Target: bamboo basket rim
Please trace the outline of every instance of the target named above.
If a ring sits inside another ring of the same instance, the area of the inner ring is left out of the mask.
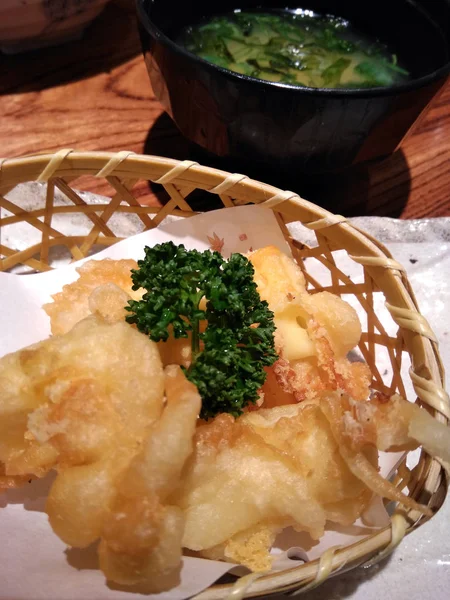
[[[45,249],[58,242],[71,246],[83,242],[79,235],[64,239],[55,237],[48,222],[38,220],[46,215],[46,209],[29,212],[15,207],[3,197],[19,183],[32,181],[54,183],[64,192],[73,191],[72,201],[80,208],[80,199],[70,187],[70,182],[82,175],[91,175],[104,178],[112,185],[120,201],[105,203],[100,209],[106,222],[95,220],[100,205],[82,205],[80,211],[91,217],[94,225],[89,247],[96,241],[108,245],[120,239],[100,234],[113,211],[133,212],[141,218],[147,229],[155,227],[169,214],[187,217],[195,214],[184,197],[196,188],[218,195],[226,208],[252,203],[272,209],[295,257],[301,260],[303,256],[301,248],[288,238],[286,224],[297,220],[326,241],[330,250],[344,249],[352,260],[360,264],[386,298],[387,306],[403,337],[405,348],[411,359],[411,379],[418,399],[438,421],[448,424],[450,417],[450,402],[444,388],[444,371],[435,335],[421,314],[404,269],[392,256],[385,246],[340,215],[336,215],[302,198],[296,193],[282,190],[236,173],[232,174],[192,162],[124,152],[85,152],[63,149],[56,152],[0,160],[0,206],[13,213],[0,221],[0,227],[22,221],[29,222],[43,232],[43,243],[21,252],[15,252],[0,245],[0,251],[6,258],[0,260],[0,271],[5,270],[13,263],[32,261],[44,244]],[[280,573],[265,574],[241,587],[240,596],[253,597],[274,593],[301,592],[316,586],[330,576],[368,562],[373,563],[385,557],[397,546],[405,535],[424,521],[420,514],[410,509],[395,512],[390,525],[351,545],[325,552],[321,558]],[[410,495],[420,502],[439,508],[445,497],[448,485],[448,466],[421,453],[421,475]],[[162,184],[172,198],[164,208],[145,207],[136,201],[127,185],[142,179]],[[233,584],[214,584],[194,598],[201,600],[220,600],[227,597],[233,589]],[[68,207],[58,212],[70,212],[75,209]],[[45,264],[34,261],[44,271]]]

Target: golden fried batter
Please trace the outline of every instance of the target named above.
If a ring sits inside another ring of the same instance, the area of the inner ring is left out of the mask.
[[[219,415],[213,422],[199,426],[195,436],[195,451],[188,463],[180,487],[173,499],[185,512],[186,522],[183,544],[191,550],[217,552],[221,544],[224,557],[229,559],[233,557],[252,569],[263,570],[267,569],[268,553],[273,535],[287,525],[308,533],[317,540],[323,533],[326,520],[332,518],[336,523],[351,524],[359,516],[371,497],[371,493],[352,473],[341,456],[329,425],[319,406],[309,401],[299,404],[284,406],[247,413],[235,421],[230,415]],[[370,452],[370,461],[376,466],[377,453]],[[265,551],[261,551],[261,540],[266,540]]]
[[[267,301],[275,316],[275,345],[280,358],[269,370],[269,375],[263,389],[265,407],[307,400],[316,400],[327,391],[341,389],[358,401],[368,398],[371,375],[368,366],[363,363],[350,363],[346,354],[358,344],[361,334],[361,326],[355,310],[340,298],[327,292],[310,294],[306,291],[303,273],[297,264],[274,246],[269,246],[252,253],[249,258],[255,269],[255,278],[261,298]],[[275,381],[284,393],[279,394]]]
[[[92,463],[111,452],[115,445],[118,434],[125,431],[134,444],[139,444],[147,426],[160,415],[163,405],[163,371],[156,345],[125,322],[110,324],[92,316],[78,323],[69,333],[51,338],[0,359],[0,458],[6,476],[42,476],[54,466],[83,465]]]
[[[46,507],[51,525],[58,536],[71,546],[84,547],[100,538],[99,551],[100,567],[108,579],[122,585],[145,584],[147,592],[155,593],[172,587],[178,583],[181,562],[184,519],[182,511],[166,502],[167,497],[177,485],[185,462],[193,448],[192,440],[201,403],[200,398],[194,386],[186,380],[179,367],[167,367],[165,378],[166,405],[160,417],[146,427],[139,444],[123,430],[116,437],[114,447],[99,460],[90,464],[61,468],[51,489]]]
[[[58,473],[49,494],[46,508],[52,528],[63,541],[72,546],[85,547],[100,538],[99,552],[101,568],[109,579],[122,584],[144,583],[154,592],[173,587],[180,571],[184,520],[181,509],[165,502],[178,483],[183,466],[193,447],[192,440],[201,404],[200,397],[194,385],[188,382],[178,366],[167,367],[165,379],[157,345],[125,322],[111,324],[93,315],[81,321],[70,331],[0,359],[0,440],[0,485],[5,488],[24,483],[24,478],[43,475],[55,467]],[[164,390],[167,402],[163,411]]]
[[[377,465],[379,449],[417,448],[419,440],[411,434],[411,411],[424,417],[424,411],[397,396],[381,402],[378,398],[358,402],[336,391],[322,396],[318,402],[311,401],[249,412],[235,420],[229,415],[220,415],[210,423],[199,425],[195,437],[195,450],[186,467],[183,480],[173,499],[185,512],[186,522],[183,545],[205,557],[236,562],[256,571],[264,571],[270,568],[271,558],[269,552],[277,533],[287,526],[309,533],[314,540],[323,534],[326,521],[349,526],[362,514],[375,493],[427,514],[429,510],[407,497],[379,475]],[[443,425],[447,441],[450,435]]]
[[[178,485],[182,469],[193,449],[193,437],[201,404],[201,399],[194,385],[186,380],[179,367],[172,366],[166,368],[166,383],[167,405],[160,419],[151,426],[141,451],[131,462],[118,486],[118,492],[105,519],[99,549],[100,565],[107,578],[125,585],[148,583],[154,593],[176,585],[181,563],[184,516],[179,508],[167,502],[168,497]]]
[[[65,285],[60,293],[53,295],[53,302],[47,304],[43,307],[50,318],[51,330],[54,335],[68,332],[76,323],[92,314],[100,317],[109,323],[121,322],[125,320],[128,313],[125,309],[129,300],[142,298],[143,290],[132,291],[131,269],[137,269],[137,263],[130,259],[118,260],[104,259],[88,261],[78,268],[79,277],[75,282]],[[177,364],[188,367],[191,360],[191,343],[189,338],[174,339],[171,335],[166,342],[157,342],[163,365]]]
[[[52,334],[57,335],[70,331],[75,324],[98,310],[102,317],[108,316],[109,321],[113,321],[113,314],[117,314],[117,297],[113,295],[114,308],[107,305],[109,300],[104,290],[103,295],[103,302],[94,294],[91,307],[89,298],[96,288],[108,284],[113,284],[124,292],[122,296],[125,305],[130,298],[140,299],[141,293],[132,290],[131,269],[137,269],[136,261],[129,259],[120,260],[104,259],[102,260],[90,260],[77,269],[79,277],[75,282],[65,285],[61,292],[52,296],[53,302],[47,304],[42,307],[50,317]],[[109,312],[109,308],[113,308],[113,313]]]

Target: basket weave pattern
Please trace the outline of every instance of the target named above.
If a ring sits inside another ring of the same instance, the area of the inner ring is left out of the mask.
[[[386,394],[405,393],[401,371],[402,363],[410,361],[410,375],[417,398],[438,421],[446,423],[450,420],[450,403],[443,386],[444,374],[436,338],[419,310],[404,269],[381,244],[349,223],[344,217],[333,214],[301,198],[296,194],[254,181],[243,175],[227,173],[191,162],[136,155],[130,152],[108,153],[87,153],[63,150],[55,153],[0,161],[0,206],[6,216],[0,220],[0,271],[10,270],[18,265],[26,265],[37,272],[52,269],[49,257],[51,248],[65,246],[75,261],[90,255],[93,247],[108,246],[120,240],[108,224],[114,213],[132,213],[140,219],[144,229],[154,228],[168,215],[187,217],[195,215],[186,198],[197,189],[217,195],[225,208],[252,203],[272,209],[295,258],[303,270],[310,291],[325,289],[337,295],[353,295],[367,314],[359,349],[373,373],[372,388]],[[405,533],[421,523],[424,517],[416,511],[398,511],[392,517],[391,526],[349,547],[329,549],[320,559],[278,574],[270,574],[249,582],[246,595],[252,596],[310,589],[334,573],[383,558],[400,542]],[[446,466],[423,453],[412,473],[403,461],[393,482],[401,489],[407,486],[409,495],[432,508],[439,508],[445,497],[448,480]],[[18,184],[27,181],[47,182],[45,205],[40,210],[27,211],[4,197]],[[41,242],[19,251],[3,243],[1,237],[2,227],[26,222],[40,232]],[[89,204],[81,197],[76,180],[85,175],[104,178],[114,191],[108,204]],[[86,235],[66,236],[52,225],[53,216],[65,213],[81,213],[90,220],[91,228]],[[144,180],[161,184],[171,198],[162,208],[142,206],[133,192]],[[355,284],[339,267],[336,258],[337,251],[345,251],[352,260],[362,266],[363,281]],[[398,327],[396,335],[389,335],[374,310],[375,294],[384,294],[386,308]],[[316,244],[306,245],[291,238],[287,225],[291,222],[298,222],[315,234]],[[386,383],[377,368],[376,357],[380,349],[388,356],[392,367],[392,380]],[[203,600],[213,600],[227,597],[232,585],[215,585],[196,597]],[[328,274],[326,285],[314,278],[308,270],[310,260],[319,262]],[[55,193],[58,189],[70,201],[62,205],[55,204]]]

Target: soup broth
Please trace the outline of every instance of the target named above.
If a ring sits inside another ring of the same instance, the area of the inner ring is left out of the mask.
[[[309,11],[298,10],[273,13],[235,11],[230,14],[213,17],[207,21],[185,28],[178,41],[189,51],[206,60],[219,66],[241,74],[265,80],[305,87],[324,88],[366,88],[392,86],[407,81],[409,73],[398,62],[395,54],[390,53],[388,48],[378,40],[369,39],[354,29],[347,20],[328,15],[322,16]]]

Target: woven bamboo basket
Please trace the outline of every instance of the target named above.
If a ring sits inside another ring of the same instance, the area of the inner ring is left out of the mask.
[[[188,218],[194,215],[188,197],[193,191],[202,190],[217,196],[224,208],[252,203],[272,209],[295,258],[303,270],[310,290],[325,289],[337,295],[350,294],[357,298],[367,315],[359,348],[373,372],[372,389],[389,394],[405,392],[400,369],[405,360],[410,361],[410,377],[418,401],[439,421],[447,424],[450,419],[449,399],[444,389],[444,373],[435,336],[419,310],[404,269],[379,242],[351,224],[343,216],[335,215],[303,199],[293,192],[280,190],[240,175],[204,167],[190,161],[179,161],[158,157],[137,155],[130,152],[110,153],[61,150],[55,153],[0,161],[0,203],[5,215],[0,222],[0,234],[6,225],[27,223],[39,232],[40,242],[21,250],[9,247],[0,240],[0,270],[10,270],[18,265],[26,265],[37,271],[50,270],[49,255],[52,248],[62,246],[69,250],[73,261],[92,253],[93,247],[109,246],[119,240],[107,223],[114,213],[136,214],[145,229],[155,228],[168,214]],[[352,545],[326,551],[321,558],[280,573],[272,573],[253,579],[244,578],[238,591],[248,597],[279,593],[300,593],[317,585],[337,572],[343,572],[360,565],[373,564],[388,555],[400,542],[405,534],[422,524],[425,519],[420,513],[398,507],[391,518],[391,525]],[[411,472],[403,461],[393,482],[402,490],[407,482],[407,494],[436,511],[445,499],[448,483],[448,467],[422,451],[418,464]],[[4,197],[19,184],[30,181],[46,183],[45,202],[41,209],[27,211]],[[90,221],[90,231],[84,236],[64,235],[51,224],[54,217],[63,213],[86,215]],[[111,191],[109,202],[90,204],[79,194],[87,175],[105,179]],[[136,198],[149,181],[161,184],[168,194],[168,202],[162,207],[143,206]],[[355,283],[339,269],[334,254],[343,249],[363,270],[363,283]],[[389,335],[374,311],[374,296],[383,293],[390,316],[398,327],[396,335]],[[314,233],[315,244],[301,244],[291,238],[286,225],[297,221]],[[393,376],[389,386],[384,383],[375,361],[378,348],[385,348],[392,366]],[[217,600],[229,597],[234,584],[216,584],[197,596],[197,600]],[[324,287],[308,271],[306,258],[313,258],[328,270],[331,283]],[[58,189],[68,200],[63,204],[54,201]]]

